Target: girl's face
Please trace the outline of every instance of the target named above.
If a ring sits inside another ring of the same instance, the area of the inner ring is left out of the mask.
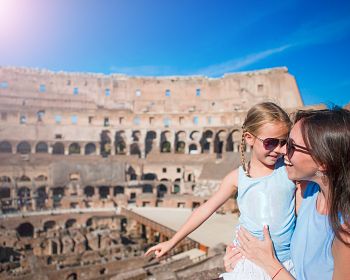
[[[288,129],[286,125],[282,122],[266,123],[259,129],[257,134],[247,133],[245,137],[246,143],[252,147],[252,159],[254,158],[258,160],[265,165],[270,166],[274,166],[277,160],[281,157],[282,153],[282,147],[285,143],[288,133]],[[277,145],[273,145],[273,142],[277,143]]]
[[[301,125],[300,121],[295,124],[290,133],[288,143],[288,148],[283,146],[283,152],[285,155],[285,162],[288,175],[290,180],[303,180],[314,181],[316,171],[320,168],[313,159],[310,154],[309,148],[307,149],[301,133]]]

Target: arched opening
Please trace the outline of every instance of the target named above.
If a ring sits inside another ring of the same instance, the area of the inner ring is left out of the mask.
[[[86,186],[84,189],[84,193],[86,197],[90,197],[94,196],[95,192],[94,187],[90,186]]]
[[[22,175],[19,179],[18,177],[18,182],[30,182],[31,180],[28,176],[24,175]]]
[[[69,274],[66,278],[66,280],[77,280],[78,278],[77,274],[76,273],[73,273]]]
[[[12,148],[11,144],[7,141],[3,141],[1,142],[0,143],[0,153],[12,153]]]
[[[142,192],[145,193],[153,193],[153,186],[149,184],[145,184],[144,186],[143,184]]]
[[[58,207],[60,206],[60,202],[63,197],[65,194],[64,188],[62,187],[57,187],[52,189],[53,197],[52,196],[53,201],[53,205],[54,207]]]
[[[164,153],[170,153],[171,151],[171,143],[168,141],[163,141],[161,145],[161,152]]]
[[[30,199],[31,195],[31,192],[29,188],[27,187],[21,187],[18,191],[17,193],[18,197],[18,203],[20,207],[27,206],[29,206],[31,203]]]
[[[0,179],[0,183],[11,183],[11,178],[7,176],[1,176]]]
[[[46,200],[48,197],[47,193],[46,192],[46,187],[44,186],[40,187],[39,187],[36,192],[36,206],[38,209],[42,209],[46,207]]]
[[[34,228],[32,224],[27,222],[19,225],[16,230],[19,236],[22,237],[33,237],[34,235]]]
[[[157,135],[155,131],[148,131],[146,135],[145,144],[145,150],[146,156],[153,148],[153,141],[156,139]]]
[[[181,154],[185,153],[185,150],[186,146],[185,142],[181,141],[178,141],[176,145],[176,151],[177,153],[181,153]]]
[[[100,147],[101,155],[104,157],[106,157],[110,155],[111,153],[111,144],[110,131],[108,130],[103,130],[100,135]]]
[[[64,155],[64,145],[61,143],[58,142],[54,144],[53,147],[52,154],[57,155]]]
[[[10,188],[6,187],[1,187],[0,190],[0,200],[3,199],[5,199],[10,198],[11,194]]]
[[[31,152],[31,148],[30,144],[26,141],[24,141],[20,142],[17,146],[17,153],[24,154],[29,154]]]
[[[107,186],[100,186],[99,189],[99,195],[101,199],[104,199],[108,198],[108,197],[110,193],[110,188]]]
[[[77,222],[76,219],[70,219],[66,221],[65,226],[66,229],[73,227]]]
[[[48,153],[48,147],[47,143],[43,142],[39,142],[36,146],[35,150],[37,154],[38,153]]]
[[[56,227],[56,222],[51,220],[50,221],[46,221],[43,226],[43,230],[46,232],[49,230],[54,229],[55,225]]]
[[[93,143],[88,143],[85,147],[85,155],[91,155],[96,154],[96,145]]]
[[[130,155],[139,155],[137,156],[141,157],[141,151],[138,144],[136,143],[134,143],[130,145]]]
[[[115,196],[119,194],[124,194],[125,191],[123,186],[117,186],[115,187],[114,187],[113,191],[113,195]]]
[[[69,155],[76,154],[80,154],[80,145],[77,143],[72,143],[69,147]]]
[[[224,141],[226,133],[225,131],[221,130],[216,134],[214,142],[214,152],[218,154],[222,154],[223,151]]]
[[[157,179],[157,175],[154,173],[147,173],[142,175],[142,180],[155,180]]]
[[[190,144],[189,149],[189,154],[198,154],[197,145],[195,144]]]
[[[213,140],[213,132],[210,130],[206,130],[202,135],[202,137],[200,141],[201,149],[202,149],[202,153],[209,153],[210,151],[210,147]]]
[[[160,198],[164,197],[164,196],[167,192],[167,187],[163,184],[161,184],[157,186],[157,197]]]
[[[94,219],[90,218],[86,221],[86,227],[88,227],[92,226],[93,222],[93,220]]]

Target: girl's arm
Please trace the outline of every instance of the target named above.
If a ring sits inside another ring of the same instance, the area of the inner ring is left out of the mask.
[[[186,222],[174,236],[168,241],[161,243],[150,248],[145,254],[146,256],[155,251],[156,257],[161,257],[170,250],[178,243],[182,240],[188,235],[196,229],[205,221],[221,206],[237,191],[238,169],[236,169],[228,174],[223,180],[218,191],[206,202],[194,211]]]
[[[347,245],[340,240],[336,237],[335,237],[333,242],[332,249],[333,256],[334,260],[334,265],[333,280],[348,279],[350,279],[350,246]],[[346,236],[342,235],[343,238],[346,242],[350,242],[350,233]]]

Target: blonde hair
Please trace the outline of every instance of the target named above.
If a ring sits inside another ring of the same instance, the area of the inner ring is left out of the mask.
[[[290,119],[287,113],[280,107],[274,103],[270,102],[264,102],[256,105],[251,108],[248,112],[242,127],[242,135],[240,147],[241,157],[241,163],[244,171],[247,176],[250,176],[247,166],[246,167],[245,155],[244,153],[246,149],[245,134],[248,132],[257,135],[260,129],[264,124],[271,123],[280,122],[285,123],[287,129],[290,130],[292,124]]]

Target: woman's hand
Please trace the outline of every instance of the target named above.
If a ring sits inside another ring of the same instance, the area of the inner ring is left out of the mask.
[[[145,252],[145,256],[147,256],[154,252],[156,256],[156,258],[159,258],[164,255],[174,247],[173,243],[169,240],[158,244],[148,249],[146,253]]]
[[[238,232],[239,250],[243,256],[255,263],[264,269],[270,276],[274,274],[276,270],[282,266],[276,258],[274,249],[272,241],[267,226],[264,226],[263,231],[264,236],[264,240],[260,240],[252,235],[246,230],[242,226]]]
[[[224,265],[226,273],[227,272],[229,272],[233,270],[237,263],[241,258],[242,256],[241,252],[237,249],[236,245],[232,244],[226,247],[226,253],[223,260],[224,260]]]

